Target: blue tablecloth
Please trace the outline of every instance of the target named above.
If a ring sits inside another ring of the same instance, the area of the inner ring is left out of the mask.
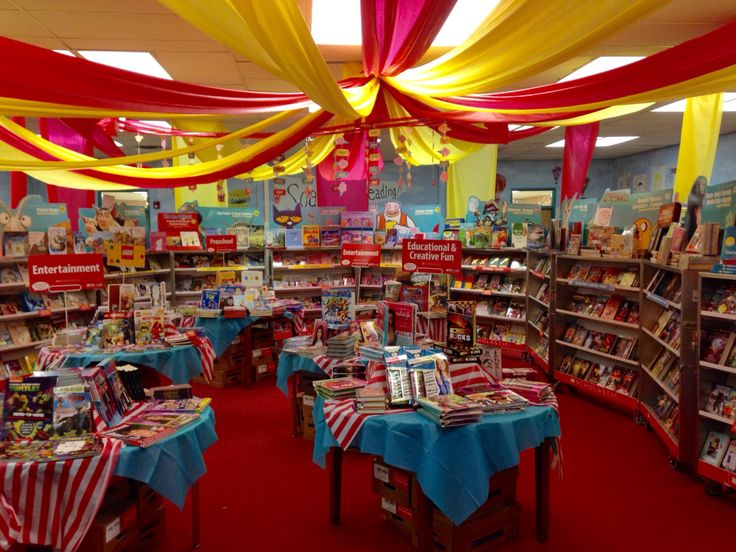
[[[212,343],[216,356],[220,357],[238,334],[246,327],[258,321],[259,317],[250,316],[242,318],[226,318],[222,317],[214,318],[197,318],[195,321],[195,326],[204,328],[206,334]]]
[[[208,407],[202,413],[199,419],[181,429],[174,434],[147,448],[141,448],[133,446],[124,446],[121,452],[113,474],[141,481],[182,509],[184,505],[189,489],[206,471],[203,452],[217,441],[214,411]]]
[[[300,371],[309,372],[317,374],[324,374],[323,370],[310,358],[290,353],[281,352],[279,355],[279,362],[277,368],[277,387],[286,395],[288,395],[288,381],[295,373]]]
[[[117,363],[131,363],[151,367],[168,378],[175,384],[183,384],[188,383],[195,376],[202,372],[201,358],[197,349],[193,345],[151,350],[139,352],[121,351],[113,353],[106,352],[96,353],[68,353],[63,367],[79,366],[83,367],[111,357],[115,359]]]
[[[441,427],[416,412],[372,416],[367,419],[351,444],[365,453],[381,456],[387,464],[414,472],[425,495],[458,526],[488,499],[489,481],[493,474],[518,465],[521,451],[539,446],[546,438],[560,436],[559,416],[551,407],[528,407],[525,411],[518,413],[484,415],[479,423],[450,429]],[[322,398],[317,397],[313,412],[316,433],[313,456],[314,462],[323,467],[329,448],[338,445],[325,422]]]

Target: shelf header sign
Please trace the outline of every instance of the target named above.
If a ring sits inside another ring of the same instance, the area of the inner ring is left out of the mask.
[[[220,235],[214,234],[205,236],[206,244],[206,250],[209,252],[221,253],[237,251],[237,242],[236,235],[232,234],[228,234]]]
[[[355,244],[343,243],[341,251],[341,265],[346,266],[363,267],[380,266],[381,256],[381,244]]]
[[[439,274],[457,274],[461,273],[462,257],[462,243],[458,240],[403,239],[402,244],[402,270],[410,272],[417,272]]]
[[[104,285],[104,276],[103,257],[99,254],[61,254],[57,255],[32,255],[28,256],[29,286],[34,292],[57,292],[102,289]]]

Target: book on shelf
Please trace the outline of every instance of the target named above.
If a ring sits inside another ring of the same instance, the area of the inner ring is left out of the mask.
[[[11,441],[26,440],[47,440],[53,435],[53,389],[56,384],[57,376],[40,372],[33,375],[29,375],[17,380],[8,380],[4,402],[4,421],[3,428],[4,438]]]
[[[710,391],[707,395],[704,410],[719,416],[732,420],[736,419],[736,389],[728,385],[716,383],[714,383]]]
[[[731,439],[727,449],[726,449],[721,466],[725,469],[732,472],[736,472],[736,439]]]
[[[721,432],[710,430],[706,438],[701,452],[700,459],[707,463],[716,466],[720,466],[726,454],[727,448],[729,448],[730,439],[727,434]]]

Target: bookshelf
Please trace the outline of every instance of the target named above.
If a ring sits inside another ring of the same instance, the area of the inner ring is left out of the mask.
[[[674,468],[685,466],[692,467],[694,459],[695,420],[697,416],[696,378],[697,352],[693,337],[697,329],[698,309],[697,299],[698,275],[695,271],[644,261],[642,276],[643,286],[642,295],[640,351],[641,367],[639,391],[640,409],[640,421],[653,429],[669,451],[669,463]]]
[[[526,263],[527,269],[526,312],[526,351],[533,363],[541,369],[546,374],[551,375],[550,367],[553,356],[552,352],[555,344],[554,340],[550,340],[550,328],[554,326],[551,319],[554,315],[554,297],[551,291],[554,287],[555,273],[555,252],[547,250],[529,250]]]
[[[551,357],[552,375],[554,379],[597,400],[621,408],[634,415],[638,412],[637,387],[640,379],[639,349],[642,264],[640,260],[605,257],[574,256],[561,254],[555,256],[554,271],[551,276],[552,295],[550,334],[551,347],[555,353]]]
[[[217,286],[218,275],[230,280],[234,278],[236,282],[240,280],[240,272],[244,270],[260,270],[264,272],[264,281],[266,281],[269,262],[265,248],[250,248],[224,253],[215,253],[204,250],[167,252],[160,254],[168,257],[168,282],[173,292],[172,296],[174,305],[196,300],[202,288]]]
[[[505,355],[519,357],[525,353],[527,301],[526,297],[527,275],[527,249],[506,248],[493,249],[467,248],[463,247],[462,274],[454,278],[450,287],[450,299],[476,301],[476,309],[477,343],[500,347]]]
[[[699,274],[699,298],[697,310],[697,336],[696,343],[699,347],[696,358],[700,360],[692,371],[696,374],[695,381],[696,397],[694,419],[696,423],[693,450],[696,460],[696,472],[706,480],[706,492],[717,495],[723,488],[736,489],[736,467],[729,459],[730,442],[736,439],[735,429],[736,413],[733,409],[736,404],[736,352],[733,347],[736,336],[736,313],[731,309],[736,282],[736,275],[704,273]]]

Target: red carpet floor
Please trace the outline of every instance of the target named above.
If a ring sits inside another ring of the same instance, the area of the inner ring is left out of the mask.
[[[266,551],[297,550],[404,551],[413,550],[407,538],[381,522],[379,499],[370,491],[370,459],[365,455],[347,454],[344,467],[343,526],[331,527],[327,519],[327,474],[311,462],[312,443],[291,437],[289,401],[275,387],[273,378],[262,381],[252,389],[234,388],[223,390],[196,388],[198,394],[213,396],[220,441],[206,452],[208,472],[201,481],[202,551]],[[695,477],[674,471],[667,466],[667,453],[654,434],[634,424],[630,418],[566,392],[560,396],[563,436],[564,480],[552,482],[550,542],[542,546],[534,538],[533,454],[523,454],[519,486],[519,500],[523,506],[521,535],[499,549],[508,551],[535,550],[654,550],[681,551],[727,549],[736,509],[734,497],[709,498]],[[189,549],[191,530],[190,501],[183,512],[168,504],[165,550],[182,551]]]

